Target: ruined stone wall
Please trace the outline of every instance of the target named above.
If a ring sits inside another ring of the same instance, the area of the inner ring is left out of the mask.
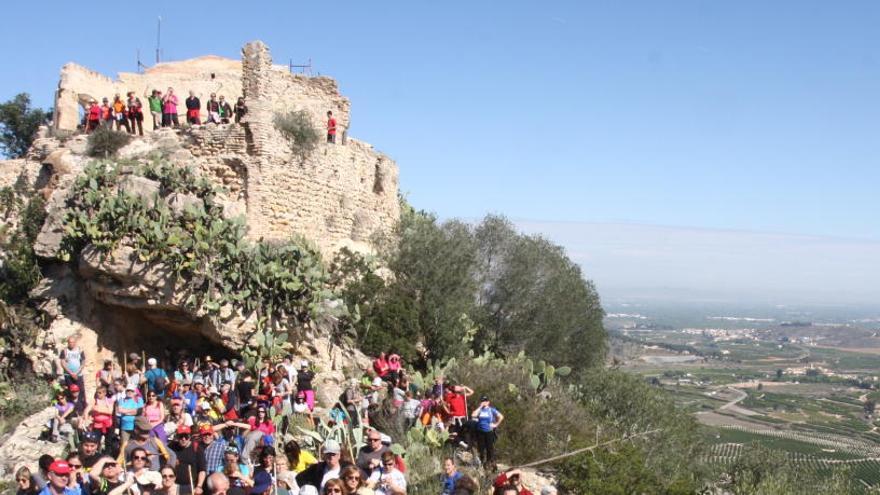
[[[245,124],[251,134],[253,162],[248,174],[248,224],[250,235],[256,238],[281,239],[299,233],[316,242],[324,252],[334,251],[343,245],[361,250],[369,245],[370,236],[379,231],[388,231],[399,218],[398,187],[398,170],[394,162],[365,143],[350,139],[343,144],[340,133],[336,144],[321,143],[315,151],[304,160],[296,154],[272,122],[276,113],[290,109],[309,111],[318,128],[323,130],[326,110],[333,110],[339,121],[348,124],[349,101],[338,94],[338,87],[332,79],[294,76],[273,66],[268,48],[260,42],[253,42],[243,48],[243,90],[250,109]],[[322,94],[337,94],[328,101]]]
[[[212,92],[222,95],[233,104],[241,94],[241,65],[239,61],[213,56],[206,56],[190,60],[162,63],[147,69],[142,73],[120,73],[115,80],[74,63],[69,63],[62,67],[55,103],[55,127],[64,130],[75,130],[80,121],[80,110],[93,98],[100,102],[104,96],[112,102],[114,94],[118,94],[124,99],[127,92],[132,91],[140,97],[145,108],[145,131],[152,130],[152,120],[149,112],[147,98],[154,88],[165,93],[169,87],[173,88],[179,99],[178,112],[182,123],[185,119],[185,99],[191,89],[200,98],[203,107]]]
[[[245,129],[242,125],[229,124],[227,125],[209,125],[192,127],[188,134],[189,139],[186,146],[192,154],[195,162],[201,173],[215,184],[229,191],[228,199],[232,201],[241,202],[241,208],[244,212],[246,193],[247,164],[250,160],[247,154],[247,142]]]
[[[243,47],[241,61],[209,56],[186,61],[158,64],[141,74],[123,73],[115,80],[75,64],[66,64],[62,70],[56,104],[57,113],[56,128],[75,129],[78,122],[78,107],[90,100],[135,91],[146,105],[145,95],[154,88],[163,90],[172,85],[180,99],[180,119],[184,120],[183,100],[192,88],[205,104],[211,91],[233,102],[240,95],[245,96],[248,112],[241,124],[193,126],[181,134],[185,147],[192,156],[192,163],[205,177],[228,190],[229,206],[245,215],[249,236],[254,239],[283,240],[299,234],[316,243],[327,256],[342,246],[369,251],[369,241],[374,232],[390,230],[399,216],[397,167],[394,162],[365,143],[342,137],[350,122],[350,101],[339,93],[338,83],[331,78],[291,74],[285,66],[274,65],[268,49],[262,42],[252,42]],[[314,153],[303,160],[274,126],[275,115],[293,110],[306,110],[323,140]],[[338,127],[337,144],[323,143],[327,110],[333,111]],[[151,127],[151,117],[145,114],[147,128]]]
[[[145,131],[152,130],[152,121],[147,108],[147,97],[154,88],[165,93],[169,87],[173,88],[179,99],[178,113],[180,121],[184,122],[186,112],[184,102],[190,89],[200,98],[202,106],[202,121],[206,116],[204,108],[212,92],[224,97],[232,106],[242,93],[242,61],[213,56],[206,56],[189,60],[162,63],[146,69],[143,73],[119,73],[115,80],[74,63],[69,63],[62,67],[55,103],[56,114],[55,127],[64,130],[75,130],[80,123],[81,109],[87,107],[89,101],[94,98],[99,102],[106,96],[112,103],[114,95],[119,94],[124,100],[128,91],[133,91],[141,98],[145,112]],[[347,98],[340,95],[336,81],[328,77],[313,77],[297,74],[291,74],[286,66],[272,66],[269,58],[270,65],[265,69],[272,75],[266,78],[267,94],[279,96],[271,99],[277,110],[306,109],[311,113],[316,124],[323,126],[327,110],[333,110],[341,130],[348,128],[350,104]]]

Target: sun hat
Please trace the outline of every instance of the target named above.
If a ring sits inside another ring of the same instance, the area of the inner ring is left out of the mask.
[[[146,416],[138,416],[135,420],[135,427],[140,430],[145,431],[149,431],[153,428],[149,420]]]

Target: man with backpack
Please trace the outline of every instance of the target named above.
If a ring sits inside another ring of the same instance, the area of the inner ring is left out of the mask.
[[[149,390],[156,393],[160,399],[164,398],[167,386],[169,381],[168,376],[164,369],[158,367],[156,358],[149,358],[147,362],[148,366],[145,376]]]

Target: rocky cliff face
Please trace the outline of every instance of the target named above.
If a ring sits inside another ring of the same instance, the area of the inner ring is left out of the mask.
[[[222,191],[216,197],[226,218],[242,218],[252,239],[285,239],[296,233],[316,243],[327,258],[340,246],[369,251],[371,235],[390,229],[398,218],[397,165],[365,143],[349,139],[343,144],[322,144],[305,160],[295,159],[291,147],[270,123],[276,109],[300,107],[321,114],[328,105],[344,113],[347,126],[348,102],[338,94],[333,80],[305,80],[273,66],[265,45],[257,43],[246,46],[242,64],[212,61],[213,70],[234,72],[252,110],[242,124],[198,126],[178,130],[162,129],[134,139],[117,153],[116,161],[135,164],[162,157],[163,162],[179,168],[189,167]],[[256,317],[229,306],[211,314],[190,301],[191,289],[163,263],[141,259],[131,243],[120,243],[110,253],[87,244],[70,260],[61,260],[73,186],[92,160],[87,155],[87,137],[79,134],[62,140],[43,128],[26,159],[0,162],[0,187],[15,185],[18,190],[46,198],[48,216],[34,244],[45,277],[31,293],[31,301],[47,317],[46,329],[25,349],[38,373],[55,373],[54,359],[68,336],[77,336],[87,355],[84,376],[91,391],[95,374],[104,358],[122,359],[123,355],[135,351],[160,356],[170,348],[189,348],[201,353],[236,355],[249,343],[256,329]],[[345,368],[364,368],[370,361],[358,351],[332,344],[322,321],[313,321],[295,330],[305,337],[291,352],[314,363],[319,372],[316,381],[319,404],[331,405],[341,394]],[[184,193],[160,194],[161,184],[123,166],[117,188],[120,194],[160,201],[174,214],[205,207],[199,195]],[[55,453],[55,447],[35,441],[47,410],[25,421],[9,438],[0,439],[0,462],[7,468],[24,461],[32,463],[39,453]],[[60,96],[78,102],[88,96],[77,89],[88,81],[100,79],[108,92],[128,88],[128,75],[116,82],[77,67],[65,67]],[[179,71],[170,71],[178,88],[185,88],[187,80]],[[159,84],[163,72],[156,68],[145,85]],[[15,217],[4,220],[7,228],[15,228]]]

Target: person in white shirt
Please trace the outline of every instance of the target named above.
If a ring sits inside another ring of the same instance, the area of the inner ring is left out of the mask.
[[[388,451],[381,456],[380,462],[374,462],[374,466],[373,471],[367,481],[367,485],[375,490],[375,495],[405,495],[407,487],[405,476],[396,467],[396,461],[395,456],[392,452]]]

